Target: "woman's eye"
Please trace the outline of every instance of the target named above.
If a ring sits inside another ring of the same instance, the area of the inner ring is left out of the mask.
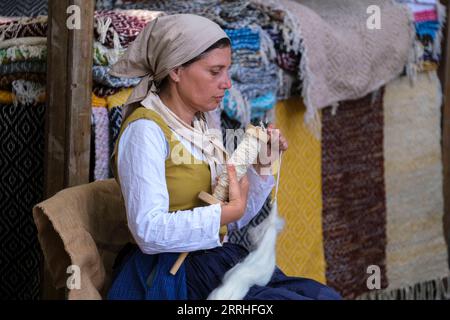
[[[215,76],[219,74],[221,72],[215,71],[211,71],[211,74]]]

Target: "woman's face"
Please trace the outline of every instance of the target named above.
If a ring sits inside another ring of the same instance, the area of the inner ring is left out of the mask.
[[[214,49],[208,52],[199,60],[187,66],[179,68],[178,76],[177,89],[182,100],[186,104],[197,111],[201,111],[205,112],[213,110],[217,108],[223,98],[226,89],[231,88],[231,81],[228,73],[231,62],[231,48],[228,47]]]

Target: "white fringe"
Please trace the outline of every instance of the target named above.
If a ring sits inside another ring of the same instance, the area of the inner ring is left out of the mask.
[[[358,300],[442,300],[440,299],[449,300],[450,298],[450,284],[445,285],[446,278],[440,278],[421,282],[417,284],[396,289],[388,290],[376,290],[363,294],[356,298]]]
[[[422,45],[416,36],[415,22],[414,13],[406,4],[397,2],[396,0],[392,0],[393,4],[400,6],[405,10],[408,16],[409,25],[410,33],[410,50],[406,64],[406,73],[410,80],[411,84],[414,84],[417,77],[417,73],[419,72],[422,65],[423,60],[423,50]]]
[[[108,62],[108,65],[112,65],[116,63],[124,54],[126,50],[122,48],[123,49],[117,48],[108,48],[103,45],[99,42],[98,41],[94,41],[94,46],[101,54],[105,56]]]
[[[25,80],[13,80],[12,83],[12,91],[14,95],[13,102],[14,106],[23,105],[35,105],[39,100],[45,96],[45,86],[39,83]]]
[[[256,244],[256,248],[240,263],[236,265],[225,274],[221,285],[210,293],[207,300],[240,300],[244,298],[250,288],[254,285],[264,286],[269,282],[275,269],[276,263],[276,259],[275,255],[277,234],[283,229],[284,221],[278,216],[277,201],[274,201],[270,214],[262,223],[249,231],[252,243]]]
[[[100,43],[104,44],[106,40],[106,38],[107,32],[112,22],[112,19],[109,17],[101,17],[96,20],[97,24],[96,25],[96,30],[99,35],[99,39]]]

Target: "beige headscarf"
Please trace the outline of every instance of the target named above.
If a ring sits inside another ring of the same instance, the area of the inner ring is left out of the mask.
[[[127,78],[132,77],[143,77],[140,83],[133,90],[124,107],[124,117],[129,115],[128,106],[134,103],[142,101],[148,94],[149,90],[156,93],[155,82],[159,82],[167,76],[171,70],[185,63],[199,55],[216,42],[223,38],[228,38],[227,34],[215,23],[207,18],[191,14],[178,14],[158,17],[148,23],[129,47],[124,55],[112,67],[109,73],[114,76]]]
[[[181,65],[196,57],[219,40],[228,37],[219,25],[208,19],[197,15],[189,14],[178,14],[158,17],[148,23],[128,49],[124,56],[112,67],[110,74],[119,77],[143,77],[139,85],[134,88],[123,109],[123,120],[133,111],[137,103],[145,101],[142,105],[159,113],[167,123],[175,132],[201,149],[206,158],[211,170],[212,181],[214,185],[215,178],[221,171],[221,162],[228,156],[222,142],[222,137],[215,129],[214,133],[208,132],[209,123],[207,114],[203,114],[197,117],[193,127],[185,123],[180,119],[164,105],[157,95],[157,89],[154,82],[159,82],[167,76],[172,69]],[[204,137],[199,140],[199,134]]]

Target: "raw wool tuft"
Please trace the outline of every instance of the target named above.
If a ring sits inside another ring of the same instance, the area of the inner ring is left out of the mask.
[[[276,241],[278,233],[282,230],[284,223],[282,219],[278,216],[278,208],[276,200],[272,207],[271,212],[267,218],[259,225],[254,228],[249,230],[251,239],[256,248],[245,258],[243,262],[237,264],[224,275],[223,282],[219,287],[212,291],[207,300],[240,300],[244,298],[250,288],[254,285],[264,286],[269,282],[276,266]]]

